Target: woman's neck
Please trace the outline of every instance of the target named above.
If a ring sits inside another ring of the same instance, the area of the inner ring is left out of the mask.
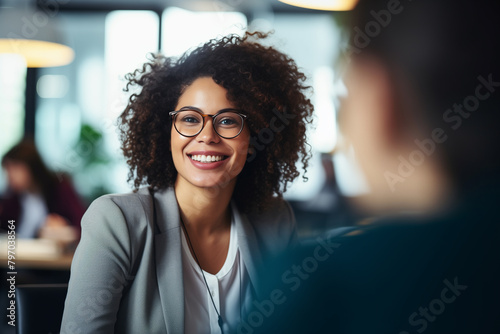
[[[223,187],[205,188],[197,187],[186,181],[178,178],[174,186],[176,196],[180,211],[181,218],[189,231],[198,234],[202,234],[209,235],[227,230],[230,225],[230,203],[235,184],[234,182]]]

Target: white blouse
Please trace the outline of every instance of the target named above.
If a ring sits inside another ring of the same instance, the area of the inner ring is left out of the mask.
[[[19,220],[20,220],[20,224],[19,228],[16,232],[17,237],[22,238],[35,238],[37,235],[39,229],[43,226],[49,212],[45,202],[42,196],[38,194],[26,193],[20,197],[22,211],[21,212]]]
[[[216,308],[223,320],[223,327],[224,333],[235,332],[243,314],[248,310],[245,306],[249,306],[251,301],[251,291],[249,278],[247,270],[239,254],[237,233],[232,219],[229,247],[226,259],[220,271],[214,275],[203,271]],[[184,319],[185,333],[194,334],[221,333],[218,323],[218,317],[201,273],[200,268],[191,253],[183,230],[182,235],[182,261],[183,265],[185,313]]]

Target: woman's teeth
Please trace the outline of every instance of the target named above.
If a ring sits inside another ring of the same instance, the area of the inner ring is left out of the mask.
[[[204,163],[208,163],[213,162],[220,161],[224,159],[224,156],[198,155],[192,155],[191,158],[193,160]]]

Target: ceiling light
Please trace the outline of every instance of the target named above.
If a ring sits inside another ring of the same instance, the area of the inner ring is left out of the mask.
[[[74,55],[74,51],[69,47],[63,44],[61,36],[54,22],[54,17],[60,9],[53,6],[45,8],[37,8],[35,11],[27,2],[19,1],[20,5],[16,2],[9,7],[0,7],[0,53],[8,53],[19,54],[23,56],[28,67],[49,67],[66,65],[72,62]]]
[[[294,6],[305,8],[318,10],[335,11],[345,11],[352,10],[355,6],[359,0],[278,0],[281,2]]]

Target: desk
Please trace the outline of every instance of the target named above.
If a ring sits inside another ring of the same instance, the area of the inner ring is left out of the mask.
[[[67,255],[63,255],[59,257],[55,258],[44,259],[37,257],[31,258],[27,257],[16,259],[15,263],[16,269],[34,269],[57,270],[69,270],[70,268],[73,257],[73,254],[69,254]],[[7,259],[4,253],[0,258],[0,268],[8,268]]]
[[[16,242],[16,246],[14,252],[15,259],[11,260],[15,263],[15,270],[20,269],[31,269],[54,270],[63,270],[68,271],[71,265],[73,254],[67,254],[63,253],[61,246],[54,241],[50,240],[42,240],[38,239],[28,240],[18,239]],[[4,238],[0,238],[0,268],[8,269],[8,255],[7,240]]]

